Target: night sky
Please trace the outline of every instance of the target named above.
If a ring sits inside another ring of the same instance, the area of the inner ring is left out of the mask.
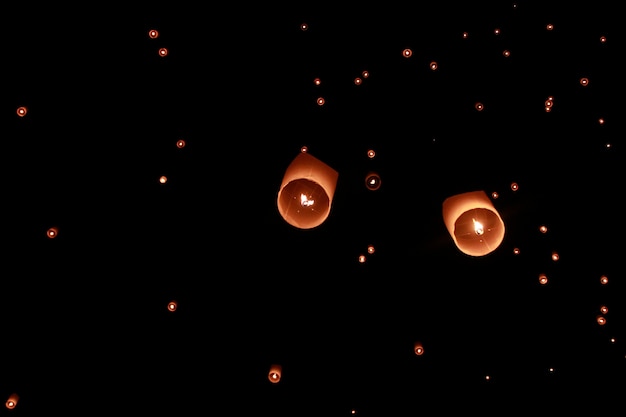
[[[624,44],[615,3],[600,1],[572,5],[524,1],[450,3],[328,7],[313,3],[284,6],[152,6],[133,12],[110,7],[88,10],[18,4],[6,16],[3,156],[5,236],[2,305],[4,367],[0,377],[0,399],[19,395],[15,408],[1,407],[0,415],[33,416],[54,413],[88,416],[98,412],[185,416],[403,416],[477,413],[503,416],[513,412],[556,413],[589,409],[622,415],[626,365],[624,235],[620,193],[624,175],[622,75],[618,73]],[[277,208],[277,195],[287,166],[304,149],[339,173],[327,220],[317,227],[303,230],[284,221]],[[470,191],[484,191],[505,224],[504,241],[485,256],[468,256],[456,246],[441,216],[444,199]],[[272,364],[283,368],[278,384],[267,379]],[[376,190],[366,186],[370,174],[380,179]]]

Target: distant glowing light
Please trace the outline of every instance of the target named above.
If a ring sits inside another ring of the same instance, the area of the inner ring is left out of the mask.
[[[367,156],[371,159],[375,157],[376,153],[374,150],[371,149],[367,151]]]
[[[519,187],[518,183],[514,182],[512,182],[510,187],[511,187],[512,192],[513,191],[518,191]]]
[[[16,112],[18,116],[23,117],[27,114],[27,108],[23,106],[21,106],[17,108]]]
[[[469,35],[468,32],[463,32],[462,35],[463,38],[466,39],[467,39]]]
[[[181,139],[180,139],[176,142],[176,146],[179,148],[184,148],[186,144],[185,140]]]
[[[609,281],[608,282],[608,277],[606,275],[602,275],[600,278],[600,281],[601,285],[607,285]]]
[[[402,55],[406,58],[407,58],[411,57],[413,53],[411,49],[407,48],[402,51]]]
[[[606,122],[605,121],[603,118],[599,118],[598,121],[599,124],[602,125]]]
[[[320,85],[321,83],[321,79],[319,77],[315,77],[313,81],[315,85]]]
[[[319,106],[321,106],[325,104],[325,99],[322,97],[318,97],[316,101]]]
[[[368,245],[367,250],[368,254],[373,254],[375,251],[375,247],[372,245]]]
[[[558,261],[560,258],[558,253],[557,252],[553,252],[551,256],[551,259],[554,261]]]
[[[547,24],[546,27],[547,30],[550,31],[554,29],[554,25],[552,24]]]
[[[496,35],[499,35],[501,32],[499,28],[497,28],[494,30],[494,34]]]
[[[540,273],[538,279],[540,284],[542,285],[546,285],[548,282],[548,278],[546,274],[542,273]]]
[[[580,79],[580,84],[583,86],[588,86],[589,84],[589,79],[585,77],[584,77]]]
[[[484,106],[481,102],[477,102],[476,104],[475,102],[475,109],[478,111],[482,111],[484,110]]]
[[[605,43],[607,40],[606,36],[601,36],[600,38],[600,42],[603,43]]]
[[[302,146],[300,150],[303,154],[304,153],[308,152],[308,148],[305,144],[305,146]]]
[[[302,23],[300,24],[300,28],[303,32],[304,31],[308,30],[309,26],[307,23]]]
[[[600,308],[600,312],[603,314],[607,314],[608,312],[608,307],[606,305],[602,305]]]
[[[503,52],[503,56],[505,57],[509,57],[511,54],[510,50],[504,50]]]
[[[362,79],[360,77],[356,77],[354,80],[354,84],[357,85],[361,85],[362,83]]]
[[[602,326],[604,326],[605,325],[607,321],[605,317],[601,315],[598,315],[596,318],[597,323]]]
[[[362,77],[364,78],[368,78],[370,74],[369,75],[369,71],[365,70],[362,73]]]
[[[159,34],[159,32],[157,30],[153,29],[148,31],[148,35],[151,39],[155,39],[158,38]]]
[[[366,256],[362,254],[360,256],[359,254],[358,261],[360,263],[365,263],[366,259]]]
[[[168,180],[166,176],[162,176],[159,178],[159,182],[162,184],[165,184]]]
[[[162,57],[163,57],[167,56],[169,52],[167,48],[161,48],[158,50],[158,54]]]
[[[431,61],[433,62],[430,62],[429,66],[431,70],[436,70],[438,67],[438,63],[435,61]]]
[[[176,301],[170,301],[167,305],[167,309],[171,312],[175,312],[178,306],[178,305]]]
[[[56,227],[52,227],[48,229],[46,233],[48,238],[53,239],[57,237],[58,235],[58,228]]]
[[[424,354],[424,349],[423,345],[420,341],[416,341],[414,344],[414,353],[418,356],[420,356]]]
[[[365,181],[366,185],[367,188],[371,190],[376,190],[380,188],[381,182],[380,176],[376,173],[369,173],[366,177]]]
[[[495,191],[493,192],[492,193],[492,198],[495,199],[499,198],[499,193]]]
[[[516,247],[516,248],[513,249],[513,254],[515,255],[519,255],[520,253],[520,249]]]

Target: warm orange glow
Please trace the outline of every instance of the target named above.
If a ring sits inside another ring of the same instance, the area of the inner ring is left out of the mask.
[[[354,84],[357,85],[361,85],[362,83],[362,79],[360,77],[356,77],[354,80]]]
[[[600,278],[600,282],[603,286],[604,285],[608,284],[608,277],[606,275],[602,275]]]
[[[366,187],[370,190],[374,191],[379,189],[381,185],[381,181],[380,177],[377,173],[373,172],[371,172],[366,175],[365,181]]]
[[[16,112],[18,116],[23,117],[26,115],[28,110],[27,109],[25,106],[21,106],[17,108]]]
[[[469,35],[468,32],[463,32],[462,35],[463,38],[466,39],[467,39]]]
[[[489,197],[484,191],[472,191],[447,198],[443,203],[443,216],[445,224],[455,244],[462,252],[471,256],[481,256],[486,255],[498,248],[504,238],[505,230],[504,223]]]
[[[300,151],[304,153],[308,152],[308,148],[305,144],[305,146],[302,146],[300,150],[302,150]]]
[[[402,53],[404,57],[408,58],[412,56],[412,50],[408,48],[407,48],[403,50]]]
[[[301,23],[300,28],[303,32],[304,31],[308,30],[309,26],[307,23]]]
[[[319,106],[321,106],[325,104],[325,99],[323,97],[319,97],[316,101]]]
[[[513,249],[513,254],[515,255],[519,255],[520,253],[520,249],[516,247],[516,248]]]
[[[172,312],[175,311],[176,311],[178,304],[177,306],[177,301],[173,300],[167,304],[167,309]]]
[[[497,199],[499,197],[499,193],[494,191],[491,195],[493,199]]]
[[[315,85],[319,85],[321,84],[321,80],[318,76],[316,79],[315,77],[313,81]]]
[[[497,28],[494,30],[494,34],[496,35],[499,35],[500,34],[500,30],[501,29]]]
[[[374,150],[371,149],[367,151],[367,154],[370,159],[375,157],[376,154]]]
[[[359,263],[365,263],[366,259],[366,256],[362,254],[360,255],[359,255],[358,259]]]
[[[153,39],[157,38],[159,36],[159,32],[157,30],[153,29],[148,31],[148,36]]]
[[[511,54],[512,53],[508,50],[504,50],[503,52],[503,56],[505,57],[509,57]]]
[[[270,369],[268,375],[268,379],[273,383],[277,383],[281,380],[282,374],[282,369],[281,365],[275,364],[274,364],[270,366]]]
[[[286,170],[278,193],[277,204],[280,215],[292,226],[303,229],[308,229],[316,227],[323,223],[329,215],[338,178],[338,172],[307,152],[300,152],[292,161]]]
[[[600,308],[600,312],[603,314],[607,314],[608,312],[608,307],[606,305],[602,305]]]
[[[589,79],[584,77],[580,79],[580,84],[583,86],[588,86],[589,82]]]
[[[547,24],[546,27],[547,30],[553,30],[554,27],[553,24]]]
[[[598,121],[599,124],[602,125],[606,122],[605,121],[603,118],[599,118]]]
[[[19,400],[19,396],[15,393],[12,393],[8,398],[5,404],[7,409],[14,409],[17,405]]]
[[[179,148],[184,148],[186,144],[185,140],[181,139],[180,139],[176,142],[176,146]]]
[[[601,35],[600,40],[601,43],[605,43],[607,39],[606,36],[602,36]]]
[[[559,254],[557,252],[553,252],[551,256],[551,259],[554,261],[558,261],[559,259]]]
[[[546,227],[548,226],[542,225],[539,227],[539,231],[544,234],[547,233],[548,228]]]
[[[365,70],[362,73],[362,77],[364,78],[368,78],[370,74],[369,75],[369,71]]]
[[[599,314],[596,318],[597,323],[602,326],[606,324],[606,318],[604,316],[600,315]]]
[[[418,356],[420,356],[424,354],[424,349],[423,345],[420,341],[416,341],[414,344],[414,353]]]
[[[512,182],[510,187],[512,191],[516,191],[520,188],[519,187],[518,183],[514,182]]]
[[[478,111],[483,111],[484,109],[484,105],[482,103],[478,102],[475,105],[475,109]]]
[[[369,254],[373,254],[375,251],[375,249],[373,245],[368,245],[367,250],[367,251]]]
[[[46,233],[48,238],[50,238],[52,239],[57,237],[58,233],[58,228],[56,227],[52,227],[48,229]]]
[[[539,276],[539,283],[543,285],[547,284],[548,282],[548,278],[546,274],[542,273]]]
[[[159,178],[159,182],[162,184],[165,184],[167,181],[168,180],[166,176],[162,176]]]
[[[438,63],[436,61],[432,61],[429,65],[431,70],[436,70],[438,67]]]
[[[168,49],[166,48],[160,48],[158,51],[159,55],[162,57],[164,57],[168,55]]]

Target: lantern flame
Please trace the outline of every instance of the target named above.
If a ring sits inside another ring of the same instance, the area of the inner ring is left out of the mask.
[[[484,227],[481,223],[474,219],[472,219],[474,224],[474,230],[476,234],[477,235],[479,236],[484,234]]]

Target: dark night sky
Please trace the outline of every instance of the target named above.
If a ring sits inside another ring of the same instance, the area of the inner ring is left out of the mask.
[[[2,302],[4,367],[0,380],[0,399],[18,393],[18,407],[0,413],[28,417],[51,412],[85,416],[100,410],[188,416],[208,415],[345,416],[438,415],[459,410],[506,416],[501,405],[535,413],[540,404],[553,413],[579,409],[584,403],[601,413],[616,408],[625,387],[624,291],[621,237],[625,231],[619,208],[623,173],[621,77],[618,61],[624,48],[614,4],[603,0],[574,6],[525,1],[434,5],[342,11],[309,3],[296,6],[227,6],[219,11],[197,6],[150,7],[131,14],[113,8],[75,15],[58,8],[31,10],[24,4],[7,13],[4,158],[5,238]],[[275,202],[283,174],[302,147],[340,173],[330,213],[324,224],[309,230],[296,229],[281,218]],[[449,196],[476,190],[500,195],[492,201],[507,227],[504,241],[494,252],[482,257],[468,257],[455,246],[442,219],[442,202]],[[283,380],[271,385],[266,375],[274,362],[283,366]],[[379,173],[382,186],[373,192],[364,185],[369,172]],[[595,322],[603,304],[609,307],[604,327]],[[357,261],[371,243],[377,251],[362,264]],[[424,356],[413,354],[414,341],[424,342]],[[537,282],[540,272],[550,276],[546,287]],[[59,227],[56,239],[46,237],[49,227]],[[165,308],[171,299],[179,302],[175,313]],[[554,97],[552,111],[544,111],[547,98]],[[15,114],[21,105],[29,110],[23,118]]]

